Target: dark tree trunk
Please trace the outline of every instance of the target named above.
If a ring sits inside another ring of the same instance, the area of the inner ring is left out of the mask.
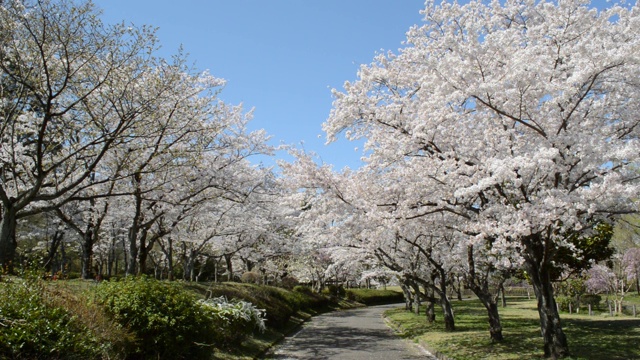
[[[440,297],[440,304],[442,308],[445,326],[445,331],[455,331],[455,323],[453,311],[451,303],[447,296],[447,287],[446,272],[440,267],[439,272],[440,288],[438,292]]]
[[[502,329],[497,304],[497,297],[494,297],[489,290],[489,282],[488,275],[483,276],[479,276],[476,270],[473,245],[469,245],[467,249],[467,260],[468,270],[466,276],[467,287],[476,295],[487,310],[488,314],[489,330],[492,341],[497,342],[502,341],[503,339]]]
[[[147,269],[147,257],[148,259],[147,245],[146,241],[148,232],[147,231],[143,231],[138,248],[138,275],[146,273]]]
[[[132,176],[132,185],[134,186],[135,210],[134,216],[128,233],[129,256],[127,264],[126,275],[135,275],[137,272],[138,250],[138,237],[142,227],[141,225],[144,220],[144,216],[142,212],[142,191],[140,187],[141,177],[141,173],[137,173]]]
[[[49,246],[47,251],[47,255],[43,262],[43,267],[47,273],[51,273],[52,277],[55,272],[53,269],[53,262],[63,239],[64,232],[56,230],[51,240],[51,244]]]
[[[494,298],[489,294],[483,293],[480,295],[476,294],[486,309],[488,314],[489,329],[491,340],[494,342],[499,342],[503,340],[502,328],[498,309],[498,305]]]
[[[502,307],[506,307],[507,306],[505,290],[503,283],[502,285],[501,283],[500,288],[500,293],[501,297]]]
[[[420,313],[420,308],[421,302],[420,295],[421,295],[418,283],[412,282],[411,285],[413,289],[414,299],[414,313],[417,315],[421,314]]]
[[[81,247],[81,275],[82,279],[93,279],[92,268],[93,258],[94,234],[94,230],[91,224],[89,224],[85,232],[84,231]]]
[[[115,235],[114,235],[111,240],[107,265],[107,274],[110,278],[114,273],[114,265],[115,267],[115,271],[117,274],[117,266],[118,262],[116,254],[116,239]]]
[[[432,288],[428,286],[424,286],[425,294],[427,298],[426,315],[427,320],[429,324],[436,322],[435,303],[433,299],[435,294],[433,288]]]
[[[253,269],[255,265],[254,262],[249,259],[243,259],[243,261],[245,264],[246,270],[247,272],[251,272]]]
[[[503,340],[502,328],[499,314],[498,310],[498,306],[496,302],[490,302],[487,307],[486,303],[485,305],[488,313],[490,330],[490,334],[492,341],[498,341],[498,342]]]
[[[498,309],[498,305],[495,298],[487,291],[483,291],[476,286],[471,286],[470,288],[479,299],[483,305],[486,309],[488,314],[489,330],[492,341],[498,342],[503,340],[502,328]]]
[[[150,252],[153,248],[153,246],[157,240],[156,236],[153,236],[152,239],[149,239],[149,232],[148,228],[144,228],[140,237],[140,241],[138,249],[138,274],[145,274],[147,271],[147,261]]]
[[[234,277],[232,259],[233,254],[225,254],[224,257],[227,269],[228,277],[228,281],[234,281]]]
[[[455,323],[453,311],[450,301],[446,295],[442,295],[440,299],[440,303],[442,308],[445,326],[445,331],[455,331]]]
[[[402,291],[403,291],[405,302],[405,310],[409,311],[412,309],[413,299],[413,298],[409,289],[409,286],[405,283],[403,282],[401,286]]]
[[[135,275],[137,272],[137,262],[138,254],[137,237],[138,231],[136,225],[133,225],[129,230],[129,257],[128,257],[126,273],[128,275]]]
[[[165,254],[167,258],[168,276],[168,280],[173,282],[174,278],[174,273],[173,252],[173,241],[171,237],[170,236],[167,240],[167,245]]]
[[[16,255],[17,243],[15,235],[16,223],[16,210],[12,207],[8,207],[5,205],[2,209],[2,216],[0,222],[0,268],[10,273],[13,273],[14,261]]]
[[[525,258],[525,268],[532,283],[537,300],[538,310],[540,318],[541,333],[544,341],[544,353],[545,357],[555,359],[562,358],[570,355],[567,340],[562,328],[560,318],[554,297],[551,279],[552,244],[550,239],[544,239],[539,235],[533,235],[523,241],[526,249]]]

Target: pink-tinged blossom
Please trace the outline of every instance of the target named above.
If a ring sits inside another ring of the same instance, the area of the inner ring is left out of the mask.
[[[623,257],[622,264],[623,268],[628,280],[632,280],[640,275],[640,248],[631,248],[625,252]]]
[[[610,292],[615,292],[616,290],[618,280],[615,274],[611,269],[606,266],[597,264],[587,271],[588,280],[585,283],[589,292],[596,294]]]

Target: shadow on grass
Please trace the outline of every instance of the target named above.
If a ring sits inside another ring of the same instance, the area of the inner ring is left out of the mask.
[[[640,319],[613,319],[609,320],[573,319],[564,319],[563,326],[568,339],[571,353],[576,357],[588,359],[640,359]]]
[[[543,358],[543,340],[540,333],[539,316],[533,300],[510,301],[508,307],[499,309],[503,329],[504,341],[497,343],[492,342],[489,335],[487,312],[479,301],[454,302],[456,332],[445,332],[441,321],[431,324],[427,324],[424,314],[417,316],[411,313],[397,310],[393,313],[387,313],[404,332],[405,336],[411,338],[418,338],[425,342],[435,350],[455,359],[524,359]],[[562,324],[569,343],[572,359],[640,359],[640,319],[630,319],[620,318],[602,319],[597,317],[578,318],[561,315]],[[438,308],[437,320],[443,319]]]

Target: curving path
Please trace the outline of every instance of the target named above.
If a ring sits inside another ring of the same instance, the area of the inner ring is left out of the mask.
[[[395,335],[391,329],[386,326],[382,318],[382,314],[385,310],[398,307],[398,304],[393,304],[333,312],[315,317],[304,325],[301,330],[292,336],[287,338],[267,355],[265,359],[293,360],[306,359],[323,360],[327,359],[354,360],[373,360],[377,359],[392,360],[415,359],[436,359],[432,355],[415,345]]]

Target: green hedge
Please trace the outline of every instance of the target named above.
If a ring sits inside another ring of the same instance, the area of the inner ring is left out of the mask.
[[[144,359],[171,358],[180,359],[207,358],[216,335],[214,323],[197,304],[198,299],[194,294],[184,291],[177,283],[163,282],[145,277],[129,277],[121,281],[106,281],[101,283],[96,290],[96,298],[98,303],[102,305],[118,324],[130,330],[137,338],[137,348],[131,356]]]
[[[399,303],[404,301],[404,295],[400,292],[390,290],[368,289],[346,289],[346,298],[369,306],[372,305],[378,305]]]
[[[200,291],[212,297],[224,297],[230,300],[240,300],[247,301],[253,304],[257,307],[266,311],[267,324],[276,329],[280,329],[287,325],[288,320],[299,310],[313,313],[329,306],[329,300],[323,295],[311,292],[290,291],[285,289],[270,286],[250,284],[232,283],[223,283],[221,284],[216,284],[205,290],[200,289]]]

